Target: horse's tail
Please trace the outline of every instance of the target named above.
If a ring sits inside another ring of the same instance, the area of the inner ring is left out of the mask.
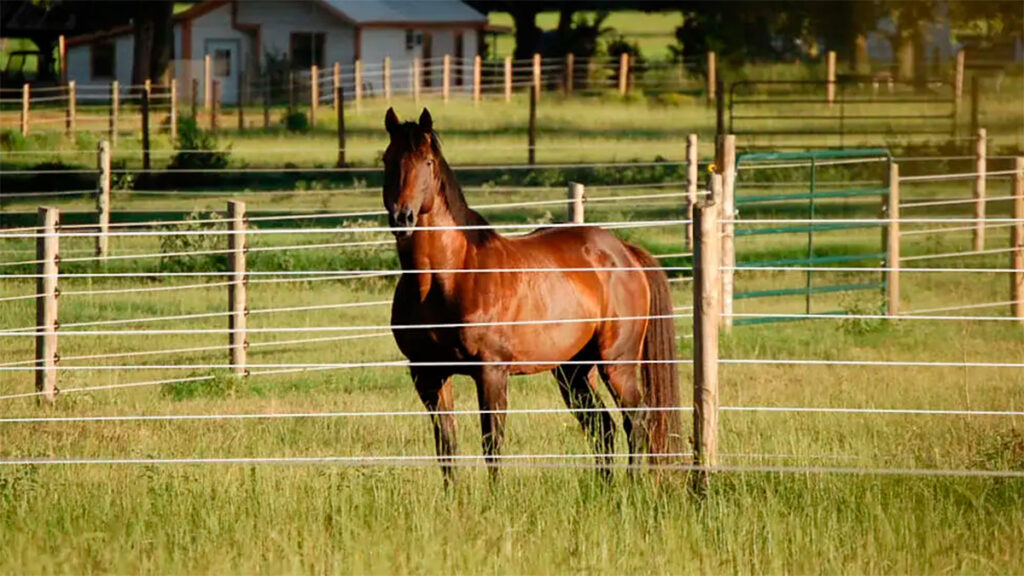
[[[657,260],[644,249],[630,245],[630,249],[644,268],[651,295],[649,313],[653,317],[648,320],[641,357],[645,361],[641,368],[646,406],[656,408],[672,408],[680,406],[677,368],[674,362],[676,345],[671,296],[668,279]],[[681,416],[679,410],[657,410],[649,413],[647,419],[651,454],[681,453],[683,444]]]

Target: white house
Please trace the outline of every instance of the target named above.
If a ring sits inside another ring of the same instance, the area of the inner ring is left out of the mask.
[[[357,59],[363,63],[363,90],[381,90],[383,59],[391,58],[393,91],[406,91],[411,83],[411,63],[416,57],[427,63],[446,55],[471,61],[482,49],[486,17],[458,0],[206,0],[173,17],[173,71],[183,97],[189,97],[193,80],[199,81],[199,94],[204,94],[204,61],[207,54],[211,59],[211,76],[222,86],[222,103],[238,103],[241,72],[246,71],[251,79],[271,59],[290,62],[291,68],[302,73],[315,64],[328,75],[335,62],[346,70],[342,81],[350,91],[353,85],[352,66]],[[133,28],[128,26],[67,40],[67,77],[81,85],[116,81],[126,86],[132,82]],[[453,67],[453,89],[471,90],[460,66]],[[422,86],[439,86],[440,74],[423,74]]]

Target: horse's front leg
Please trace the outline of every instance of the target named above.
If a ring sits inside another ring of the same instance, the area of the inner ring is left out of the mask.
[[[451,376],[434,372],[414,372],[412,375],[417,391],[431,417],[434,432],[436,452],[439,460],[446,485],[450,484],[454,481],[453,474],[452,457],[457,451],[457,423],[456,416],[451,413],[454,409]]]
[[[507,403],[507,372],[503,366],[483,366],[479,374],[474,377],[477,387],[479,407],[482,412],[481,417],[482,443],[483,453],[490,470],[492,478],[496,477],[498,471],[495,465],[500,454],[504,438]]]

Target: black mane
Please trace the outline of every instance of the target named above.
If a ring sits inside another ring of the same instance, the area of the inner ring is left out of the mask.
[[[423,144],[423,139],[429,134],[430,145],[439,166],[441,192],[447,207],[457,226],[485,226],[490,223],[481,215],[470,208],[454,173],[444,157],[442,150],[440,137],[436,131],[432,130],[428,133],[422,130],[420,126],[413,122],[405,122],[404,127],[409,139],[409,149],[414,150]],[[465,235],[475,239],[481,239],[492,234],[492,230],[467,230]]]

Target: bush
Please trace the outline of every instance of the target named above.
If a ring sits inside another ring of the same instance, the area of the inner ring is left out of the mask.
[[[285,123],[286,129],[290,132],[307,132],[310,128],[308,117],[303,112],[294,112],[285,117]]]
[[[174,169],[190,169],[219,170],[228,166],[229,150],[218,150],[216,137],[211,133],[202,131],[194,118],[183,117],[178,120],[178,135],[175,145],[177,152],[167,168]]]
[[[206,271],[226,270],[226,257],[222,254],[202,254],[182,256],[168,256],[173,253],[211,251],[226,248],[222,245],[224,236],[213,234],[176,234],[170,233],[161,237],[160,242],[161,254],[169,254],[160,259],[160,271],[177,272]],[[186,217],[185,222],[176,226],[176,231],[194,231],[207,230],[217,226],[211,224],[205,221],[219,218],[218,214],[211,212],[205,216],[198,211],[194,211]]]

